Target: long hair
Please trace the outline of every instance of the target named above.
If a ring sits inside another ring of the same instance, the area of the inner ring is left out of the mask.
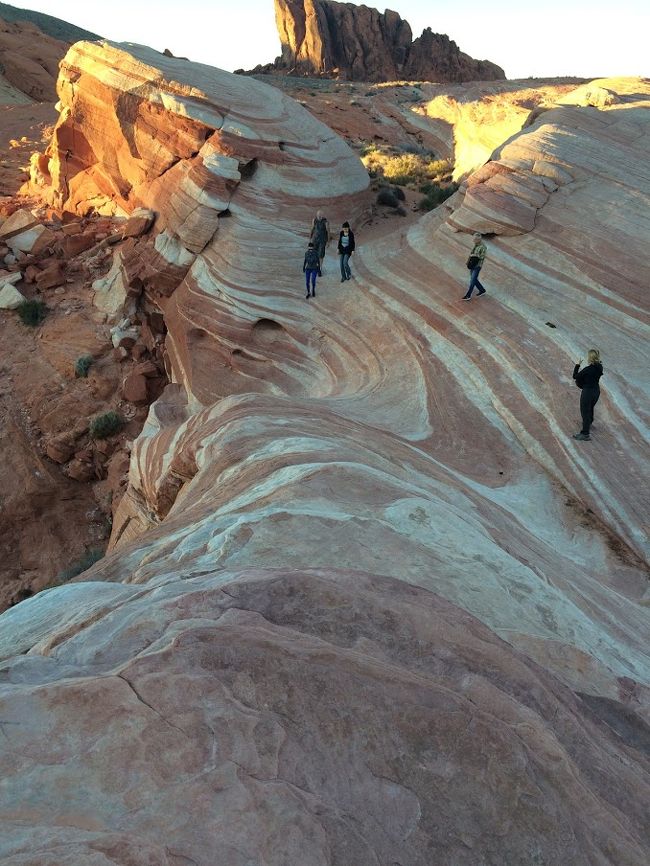
[[[593,348],[587,351],[587,359],[589,364],[602,363],[599,350]]]

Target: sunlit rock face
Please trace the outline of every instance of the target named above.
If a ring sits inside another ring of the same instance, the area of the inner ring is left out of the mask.
[[[442,85],[426,84],[421,87],[423,103],[415,108],[410,107],[411,116],[415,111],[419,130],[430,129],[439,139],[435,152],[453,160],[455,180],[463,179],[490,159],[494,150],[522,129],[531,116],[561,100],[566,93],[576,93],[576,81],[569,79],[476,82],[460,85]],[[426,122],[421,121],[416,115],[426,116]]]
[[[476,60],[458,49],[457,44],[446,35],[432,32],[428,27],[413,41],[411,27],[398,13],[388,9],[382,13],[371,7],[327,0],[275,0],[275,15],[282,53],[274,67],[296,74],[335,76],[344,79],[363,81],[392,81],[399,80],[453,82],[500,79],[506,78],[503,69],[488,60]]]
[[[227,864],[475,863],[645,864],[648,687],[643,417],[647,366],[643,292],[647,284],[648,174],[650,88],[642,83],[609,83],[619,99],[604,110],[566,106],[542,114],[444,206],[404,231],[367,243],[359,226],[354,281],[340,285],[329,254],[316,300],[305,302],[300,269],[309,219],[320,204],[333,221],[349,215],[354,225],[366,204],[364,173],[343,143],[281,95],[252,81],[136,49],[75,45],[66,62],[80,71],[71,108],[106,75],[112,83],[96,117],[115,131],[136,79],[143,95],[174,90],[156,124],[164,130],[179,122],[180,87],[195,123],[209,110],[242,123],[227,217],[204,191],[218,123],[200,148],[199,182],[186,180],[199,157],[191,154],[120,194],[124,209],[147,205],[158,213],[154,251],[181,271],[144,275],[144,297],[164,311],[171,380],[133,447],[129,489],[114,523],[111,554],[77,583],[41,594],[0,617],[4,656],[0,716],[15,745],[4,757],[3,863],[71,863],[213,863],[216,850]],[[578,393],[570,378],[574,363],[593,344],[602,350],[606,371],[592,442],[577,443]],[[462,305],[471,229],[488,232],[487,297]],[[218,212],[217,228],[203,243],[203,221],[190,231],[188,193]],[[87,160],[78,187],[91,202],[92,179],[109,168]],[[139,155],[156,151],[131,105],[127,129],[139,128]],[[224,185],[223,146],[215,163]]]

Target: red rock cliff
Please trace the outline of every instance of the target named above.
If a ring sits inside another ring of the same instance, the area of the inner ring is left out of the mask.
[[[434,33],[428,28],[413,42],[410,25],[397,13],[387,9],[383,14],[372,8],[327,0],[275,0],[276,21],[282,45],[282,53],[277,64],[280,68],[307,73],[337,73],[341,77],[354,80],[385,81],[403,78],[450,82],[499,79],[506,78],[503,70],[491,62],[475,60],[462,52],[448,36]]]

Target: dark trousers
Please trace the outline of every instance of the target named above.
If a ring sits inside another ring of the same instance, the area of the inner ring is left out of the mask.
[[[351,278],[351,270],[349,266],[350,255],[348,252],[343,254],[339,254],[341,277],[344,280]]]
[[[479,294],[483,294],[486,290],[480,282],[478,278],[481,269],[482,268],[478,267],[473,269],[470,274],[470,281],[467,293],[466,293],[465,297],[471,297],[475,286],[478,290]]]
[[[308,295],[310,292],[310,283],[311,285],[311,293],[315,295],[315,288],[317,275],[318,271],[315,269],[306,269],[305,271],[306,291]]]
[[[586,387],[581,390],[580,401],[580,408],[582,419],[582,433],[588,435],[590,427],[593,422],[594,407],[598,401],[600,395],[600,391],[599,387],[591,388]]]

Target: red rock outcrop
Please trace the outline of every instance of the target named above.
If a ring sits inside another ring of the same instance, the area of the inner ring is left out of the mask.
[[[15,746],[4,753],[0,854],[8,864],[88,863],[91,857],[147,863],[231,863],[408,864],[557,863],[641,866],[648,858],[648,689],[643,416],[645,406],[642,303],[648,278],[641,203],[650,191],[647,171],[650,87],[642,81],[603,84],[619,98],[603,110],[565,106],[542,113],[443,207],[406,229],[374,242],[363,234],[366,175],[343,143],[289,99],[258,82],[131,47],[82,44],[72,47],[61,70],[62,111],[42,188],[65,209],[148,207],[158,215],[152,235],[124,242],[167,263],[159,285],[127,257],[117,268],[126,287],[141,279],[140,303],[158,307],[170,384],[153,406],[131,453],[129,487],[114,521],[110,555],[77,582],[29,599],[0,618],[5,674],[0,718]],[[335,221],[349,216],[358,230],[353,283],[338,283],[329,253],[315,301],[304,301],[300,269],[309,221],[318,205]],[[577,392],[569,377],[575,360],[590,344],[599,344],[607,363],[593,441],[576,444]],[[477,225],[490,234],[486,299],[462,305],[469,230]],[[71,118],[85,131],[72,151]],[[156,338],[143,327],[132,348]]]
[[[397,13],[387,9],[384,14],[373,8],[328,0],[275,0],[276,22],[283,50],[276,67],[300,74],[334,74],[341,78],[366,81],[392,81],[401,79],[452,82],[506,78],[503,70],[491,62],[474,60],[459,50],[457,45],[445,35],[433,33],[429,27],[414,41],[410,25]]]

